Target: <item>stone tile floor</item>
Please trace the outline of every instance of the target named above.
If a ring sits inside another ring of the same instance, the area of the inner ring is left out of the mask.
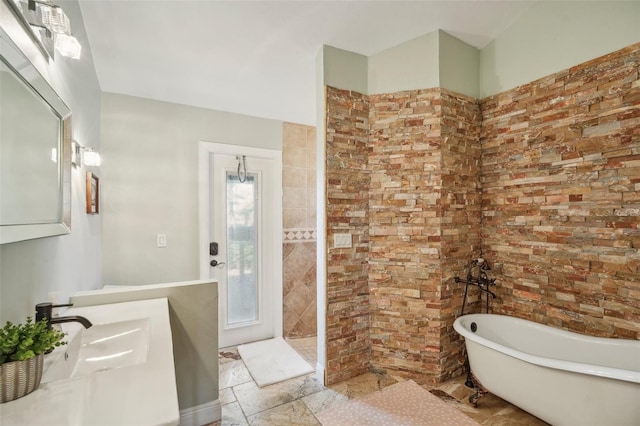
[[[404,379],[387,374],[368,373],[343,382],[325,387],[316,379],[313,373],[262,388],[257,387],[235,348],[228,348],[220,350],[220,397],[222,405],[222,420],[210,426],[255,425],[287,426],[292,425],[319,425],[315,414],[337,403],[369,394]],[[546,423],[503,400],[491,394],[486,395],[480,401],[477,409],[467,399],[474,392],[464,386],[465,377],[458,377],[431,389],[425,386],[434,394],[483,425],[490,426],[509,426],[514,425],[531,426],[546,425]],[[316,363],[316,338],[311,338],[286,340],[314,367]]]

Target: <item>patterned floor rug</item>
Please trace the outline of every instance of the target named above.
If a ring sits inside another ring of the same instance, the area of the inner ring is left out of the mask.
[[[411,380],[407,380],[390,386],[374,393],[336,405],[316,415],[317,419],[325,426],[381,426],[385,425],[408,426],[478,426],[477,422],[435,396]]]

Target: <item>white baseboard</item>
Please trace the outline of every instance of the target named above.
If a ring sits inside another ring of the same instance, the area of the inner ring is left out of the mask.
[[[186,409],[180,410],[180,426],[200,426],[215,422],[216,421],[221,420],[222,416],[220,399],[212,401],[192,407]]]
[[[315,368],[316,376],[317,380],[321,383],[326,386],[327,385],[325,375],[325,368],[321,364],[317,363]]]

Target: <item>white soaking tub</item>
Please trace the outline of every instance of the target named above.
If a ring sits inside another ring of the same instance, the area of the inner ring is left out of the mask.
[[[632,340],[591,337],[508,316],[488,314],[470,314],[458,318],[454,323],[454,330],[464,337],[471,369],[474,375],[485,389],[553,425],[594,426],[640,425],[640,341]]]

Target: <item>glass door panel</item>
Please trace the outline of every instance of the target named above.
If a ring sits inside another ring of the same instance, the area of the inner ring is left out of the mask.
[[[227,263],[227,326],[237,326],[259,320],[259,309],[258,256],[259,252],[257,242],[258,231],[257,184],[257,174],[247,174],[243,183],[236,172],[226,171],[226,225],[227,251],[226,255]]]
[[[221,348],[270,338],[280,334],[282,329],[281,309],[282,303],[282,246],[281,173],[278,153],[259,150],[260,157],[249,155],[256,149],[242,148],[248,151],[236,153],[210,153],[209,185],[210,189],[209,212],[211,225],[208,236],[209,248],[209,275],[218,282],[219,308],[218,337]],[[246,155],[246,173],[239,173],[239,155]]]

